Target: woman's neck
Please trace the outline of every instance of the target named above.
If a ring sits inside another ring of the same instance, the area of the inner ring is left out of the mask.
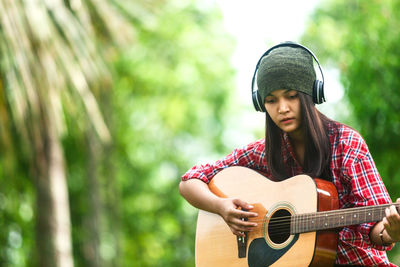
[[[304,165],[305,151],[304,132],[302,131],[297,131],[288,134],[290,138],[292,145],[293,146],[297,161],[303,166]]]
[[[288,137],[289,136],[291,141],[294,146],[299,145],[303,145],[304,147],[304,130],[302,129],[296,129],[298,130],[288,133]]]

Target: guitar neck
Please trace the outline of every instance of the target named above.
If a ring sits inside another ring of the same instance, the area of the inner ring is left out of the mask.
[[[383,205],[359,207],[355,208],[343,209],[319,212],[294,215],[291,219],[291,234],[295,234],[300,233],[338,228],[351,225],[355,225],[363,223],[380,221],[385,215],[385,209],[394,204],[399,211],[399,203],[392,203]]]

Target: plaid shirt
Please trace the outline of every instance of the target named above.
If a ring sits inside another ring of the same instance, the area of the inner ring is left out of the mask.
[[[340,123],[332,123],[329,127],[329,136],[331,144],[331,161],[330,166],[332,177],[332,181],[337,188],[340,208],[375,205],[391,203],[391,200],[377,170],[366,143],[358,132]],[[369,266],[397,266],[389,262],[385,250],[390,250],[392,246],[381,246],[370,243],[369,232],[375,223],[371,222],[343,228],[339,233],[336,264],[347,264]],[[182,176],[182,180],[196,178],[208,183],[219,171],[230,166],[245,166],[263,172],[267,177],[271,176],[265,157],[265,139],[262,139],[234,151],[221,160],[216,161],[215,163],[195,166]],[[297,161],[286,132],[283,136],[285,146],[282,147],[283,162],[293,176],[303,173],[301,165]]]

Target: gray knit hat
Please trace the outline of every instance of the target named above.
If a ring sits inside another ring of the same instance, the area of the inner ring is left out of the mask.
[[[274,49],[262,59],[257,74],[257,85],[262,101],[265,102],[265,97],[273,91],[279,89],[289,89],[299,91],[307,94],[313,97],[313,87],[316,77],[316,76],[313,64],[313,57],[305,50],[299,47],[282,46]]]

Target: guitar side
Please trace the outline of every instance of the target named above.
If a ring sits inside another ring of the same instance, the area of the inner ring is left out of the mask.
[[[314,232],[291,235],[287,240],[279,241],[273,240],[268,234],[269,219],[275,210],[283,208],[295,213],[307,213],[316,212],[318,208],[318,194],[315,182],[309,176],[300,175],[281,182],[273,182],[256,172],[245,167],[231,167],[222,171],[213,178],[210,188],[215,194],[225,197],[236,197],[254,205],[259,217],[249,219],[253,221],[257,220],[258,225],[254,231],[248,233],[246,257],[239,258],[237,238],[232,233],[227,225],[220,216],[204,211],[199,211],[196,235],[196,267],[238,266],[243,267],[248,266],[252,267],[271,266],[309,266],[313,260],[319,257],[323,259],[327,252],[331,258],[333,252],[324,248],[315,251],[316,241],[316,233]]]

